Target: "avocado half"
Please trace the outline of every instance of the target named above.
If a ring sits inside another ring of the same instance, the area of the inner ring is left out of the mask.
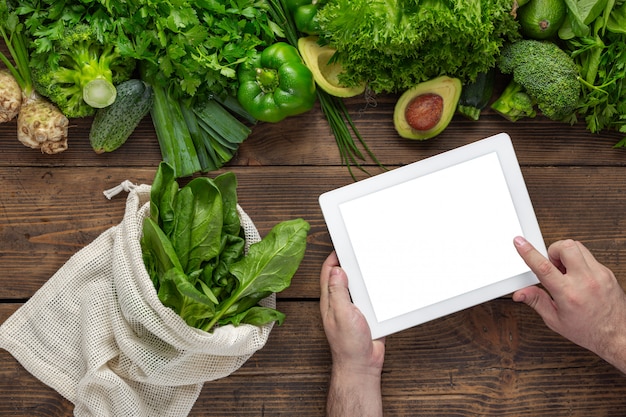
[[[321,89],[334,96],[344,98],[352,97],[363,93],[365,89],[365,84],[354,87],[346,87],[341,85],[337,76],[343,71],[341,64],[335,62],[329,63],[336,50],[329,46],[324,46],[318,45],[318,36],[309,36],[298,39],[298,48],[306,65],[311,71],[316,82]]]
[[[455,113],[463,85],[459,79],[446,76],[441,76],[431,80],[423,82],[408,90],[400,96],[395,106],[394,113],[394,125],[399,135],[408,139],[425,140],[438,135],[448,126]],[[420,101],[439,104],[437,106],[433,105],[428,110],[428,104],[424,104],[419,112],[415,112],[415,104]],[[428,122],[424,123],[429,128],[421,129],[419,121],[422,116],[426,119],[433,119],[432,123]],[[407,110],[417,113],[407,115]]]

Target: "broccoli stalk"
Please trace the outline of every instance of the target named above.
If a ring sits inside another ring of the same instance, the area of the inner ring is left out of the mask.
[[[513,74],[513,79],[535,103],[544,116],[552,120],[564,121],[572,118],[576,108],[581,92],[578,69],[571,57],[553,42],[524,39],[504,46],[497,65],[503,74]]]
[[[28,40],[24,32],[24,28],[15,12],[10,10],[6,1],[0,1],[0,35],[3,39],[11,56],[12,60],[0,52],[0,60],[8,69],[3,72],[0,87],[0,103],[4,104],[0,112],[0,121],[8,121],[17,115],[17,136],[19,141],[30,148],[39,149],[44,153],[55,154],[67,150],[67,141],[69,120],[53,104],[43,98],[35,91],[29,67]]]
[[[525,117],[532,118],[536,117],[536,112],[534,108],[535,102],[525,91],[521,85],[512,79],[501,94],[491,105],[492,109],[507,119],[513,122]]]
[[[66,30],[61,38],[53,44],[53,54],[46,51],[36,51],[34,55],[33,76],[36,88],[42,94],[58,105],[67,117],[74,118],[89,116],[94,114],[96,109],[107,107],[115,101],[116,95],[116,89],[115,85],[130,78],[135,66],[135,60],[121,56],[113,43],[100,43],[92,26],[84,24],[80,24]]]

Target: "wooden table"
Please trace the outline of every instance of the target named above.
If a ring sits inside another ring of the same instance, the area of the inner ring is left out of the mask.
[[[388,416],[424,415],[433,416],[624,416],[626,407],[626,377],[601,360],[549,330],[531,309],[504,297],[388,337],[383,380],[384,407]],[[279,295],[277,307],[288,315],[284,326],[274,328],[267,345],[231,376],[206,384],[190,415],[195,416],[323,416],[331,361],[319,314],[319,267],[332,248],[317,201],[319,193],[353,182],[346,168],[341,166],[337,145],[319,108],[277,124],[258,124],[233,161],[225,168],[237,173],[239,200],[263,236],[277,222],[301,216],[311,224],[307,253],[289,289]],[[123,147],[111,154],[97,155],[90,148],[87,137],[91,120],[72,120],[69,150],[53,157],[26,148],[16,140],[15,121],[0,127],[0,323],[5,320],[34,294],[73,254],[122,219],[126,194],[107,200],[101,192],[127,180],[150,184],[161,156],[150,119],[146,118]],[[602,263],[613,269],[626,288],[626,214],[626,151],[611,147],[622,137],[616,133],[591,135],[582,124],[571,126],[541,118],[511,123],[488,111],[477,123],[456,116],[446,131],[436,138],[421,143],[400,138],[393,129],[392,114],[396,96],[381,96],[368,106],[362,96],[346,102],[368,145],[384,165],[391,169],[503,131],[511,134],[547,245],[566,236],[584,241]],[[0,416],[70,416],[73,405],[27,372],[8,352],[0,350]],[[368,161],[371,173],[381,172]]]

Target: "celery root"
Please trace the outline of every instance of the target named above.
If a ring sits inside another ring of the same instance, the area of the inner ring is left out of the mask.
[[[15,100],[21,100],[21,106],[18,106],[17,127],[17,135],[20,142],[31,148],[40,149],[43,153],[54,154],[67,150],[68,119],[57,107],[37,94],[34,87],[29,65],[28,41],[21,27],[19,17],[16,11],[11,7],[13,2],[0,1],[0,38],[3,39],[10,56],[6,55],[0,50],[0,60],[18,85],[19,97]],[[3,77],[0,81],[0,93],[4,91],[8,84]],[[7,97],[2,96],[0,102],[4,102]]]
[[[69,120],[57,107],[47,100],[35,93],[28,97],[24,97],[17,121],[18,139],[24,145],[34,149],[40,149],[43,153],[50,154],[55,154],[63,151],[67,149],[68,145],[67,141]]]
[[[20,109],[22,101],[22,91],[18,83],[11,73],[7,70],[0,70],[0,123],[11,121],[18,113]]]

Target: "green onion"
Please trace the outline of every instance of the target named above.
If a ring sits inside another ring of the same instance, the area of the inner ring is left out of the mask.
[[[202,173],[203,172],[207,172],[215,170],[218,168],[213,159],[207,150],[204,143],[204,134],[192,109],[186,103],[182,103],[181,108],[185,121],[195,147]]]
[[[151,111],[151,115],[162,154],[163,160],[174,168],[176,178],[189,176],[201,170],[200,164],[193,140],[183,114],[179,101],[168,96],[163,87],[156,85],[152,85],[154,96],[154,102]]]
[[[352,133],[354,134],[363,148],[372,160],[381,168],[386,169],[378,160],[368,146],[354,124],[344,103],[341,99],[333,96],[318,88],[317,92],[322,111],[326,117],[334,134],[341,158],[342,164],[346,166],[352,178],[356,181],[356,178],[351,168],[352,164],[370,176],[369,172],[360,164],[359,160],[364,161],[365,158],[355,142]]]

